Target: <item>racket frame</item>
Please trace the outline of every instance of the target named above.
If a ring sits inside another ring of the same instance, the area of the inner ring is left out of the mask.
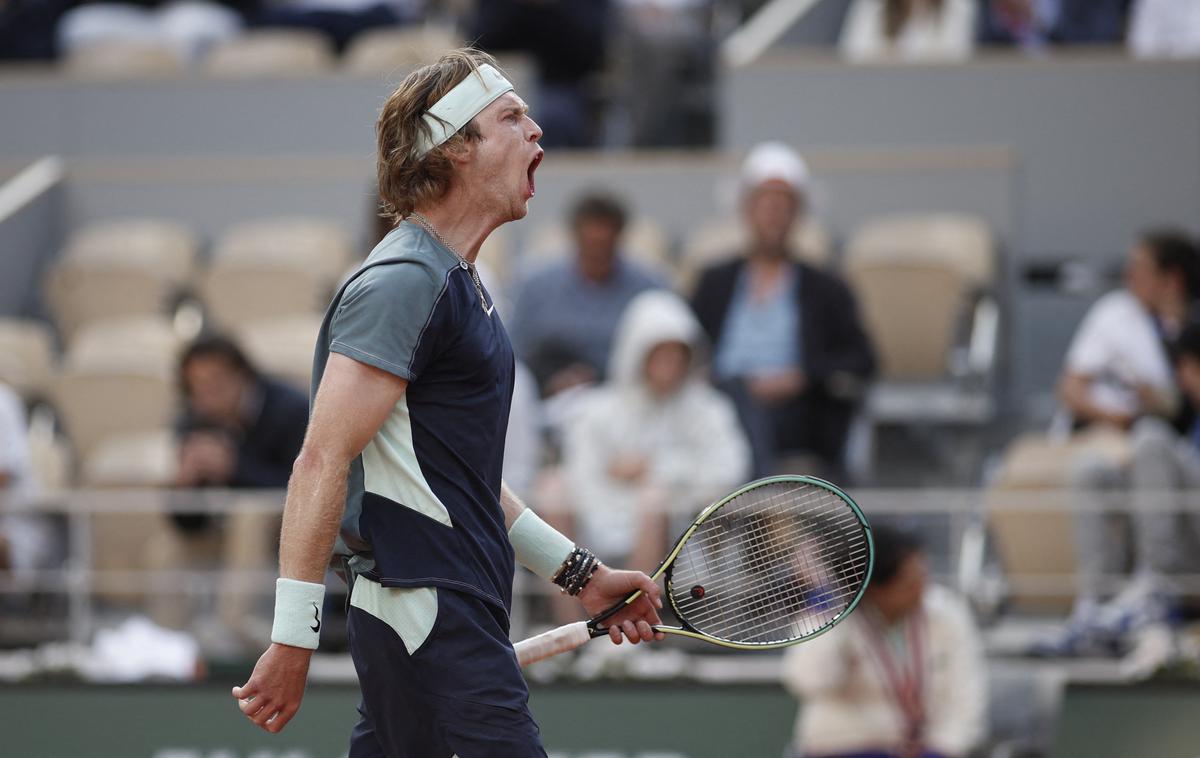
[[[779,475],[762,478],[748,483],[705,508],[679,537],[649,578],[656,581],[663,576],[668,602],[682,626],[678,627],[661,625],[653,626],[654,631],[687,637],[737,650],[766,650],[788,647],[820,636],[844,620],[859,604],[869,584],[874,563],[874,543],[870,524],[856,502],[837,486],[820,478],[806,475]],[[831,492],[849,506],[862,527],[867,545],[867,574],[848,606],[831,621],[813,632],[791,640],[760,643],[736,642],[701,632],[690,626],[676,604],[670,589],[673,564],[688,539],[713,515],[734,499],[750,491],[769,484],[782,482],[813,485]],[[593,639],[608,635],[608,628],[601,626],[602,622],[637,600],[643,593],[639,590],[587,622],[588,633]]]

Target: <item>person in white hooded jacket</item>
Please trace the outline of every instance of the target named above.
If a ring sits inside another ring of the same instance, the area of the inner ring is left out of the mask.
[[[573,523],[581,538],[605,556],[615,556],[630,565],[653,568],[665,553],[670,512],[689,519],[698,509],[744,482],[750,471],[750,451],[731,402],[707,383],[702,371],[705,342],[700,326],[685,301],[668,291],[655,290],[639,294],[624,311],[617,330],[609,365],[608,381],[590,395],[564,437],[564,467]]]

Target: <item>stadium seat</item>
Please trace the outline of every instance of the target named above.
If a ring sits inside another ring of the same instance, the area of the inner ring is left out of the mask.
[[[168,486],[174,482],[177,463],[177,447],[174,431],[168,428],[111,435],[100,441],[83,463],[80,484],[92,487],[151,487]]]
[[[309,314],[251,322],[238,329],[234,334],[253,364],[262,372],[291,384],[307,394],[310,388],[314,351],[323,316],[319,314]]]
[[[975,294],[990,287],[994,277],[993,243],[985,225],[977,219],[961,216],[925,214],[880,218],[864,224],[847,242],[845,270],[856,291],[880,357],[883,378],[901,380],[941,380],[951,368],[951,350],[964,314],[969,314]]]
[[[55,358],[54,340],[50,327],[41,322],[26,319],[0,318],[0,382],[10,385],[27,403],[42,397],[50,391],[50,383],[54,372]]]
[[[196,239],[189,230],[169,222],[153,220],[124,220],[94,225],[72,236],[45,282],[46,295],[53,317],[64,338],[68,340],[85,324],[115,318],[166,313],[178,297],[191,275],[198,247]]]
[[[673,268],[669,238],[660,225],[649,217],[631,219],[622,234],[621,247],[630,259],[665,274],[670,274]],[[526,242],[522,258],[522,266],[535,266],[563,257],[572,247],[569,230],[561,223],[554,222],[539,226],[532,231]]]
[[[680,291],[690,292],[700,271],[707,266],[726,258],[740,254],[747,244],[745,226],[739,219],[730,218],[703,223],[684,239],[677,279]],[[800,260],[819,266],[828,266],[831,256],[831,241],[827,230],[820,222],[810,219],[793,230],[791,243]]]
[[[927,440],[949,480],[976,482],[983,456],[983,428],[994,416],[993,380],[999,332],[999,309],[993,292],[995,259],[993,240],[985,224],[975,217],[946,214],[912,214],[877,218],[862,225],[847,242],[844,259],[847,278],[855,292],[880,363],[880,377],[868,394],[860,450],[873,451],[860,456],[859,473],[870,475],[878,426],[888,425],[917,430],[939,430]]]
[[[53,403],[68,434],[76,455],[86,469],[88,457],[108,438],[125,433],[151,431],[168,427],[175,411],[175,391],[173,379],[179,343],[168,321],[151,319],[132,319],[94,324],[80,333],[67,351],[62,368],[54,383]]]
[[[242,264],[311,271],[328,279],[331,285],[354,260],[353,245],[349,233],[337,223],[306,217],[277,217],[257,220],[236,225],[227,230],[216,243],[212,256],[214,264]]]
[[[327,304],[330,286],[325,278],[313,272],[298,269],[228,262],[214,262],[213,266],[202,276],[199,288],[207,319],[220,331],[237,332],[247,324],[280,317],[312,315],[319,314]]]
[[[214,47],[203,61],[204,70],[211,75],[232,78],[284,75],[314,74],[329,70],[333,66],[334,57],[330,42],[318,31],[296,29],[266,29],[252,32]]]
[[[352,74],[402,74],[415,67],[433,62],[444,52],[462,46],[462,42],[452,30],[428,27],[395,29],[387,28],[374,29],[363,32],[353,39],[344,56],[344,68]]]
[[[69,74],[84,78],[109,79],[159,77],[177,75],[184,70],[184,64],[171,48],[163,43],[148,42],[111,42],[85,46],[71,50],[63,60],[63,66]]]
[[[1010,599],[1015,605],[1032,610],[1067,610],[1073,598],[1073,593],[1058,586],[1074,577],[1076,563],[1068,485],[1072,462],[1084,445],[1100,446],[1116,457],[1129,455],[1127,444],[1118,434],[1071,442],[1038,434],[1027,434],[1013,441],[1005,451],[1001,465],[987,490],[988,522],[1012,595]],[[1013,507],[1029,501],[1033,497],[1037,497],[1037,510]]]
[[[185,226],[165,219],[141,218],[123,218],[94,223],[83,228],[71,236],[62,253],[61,260],[91,264],[95,266],[131,267],[153,271],[174,284],[184,284],[192,274],[199,247],[199,241],[193,231]]]

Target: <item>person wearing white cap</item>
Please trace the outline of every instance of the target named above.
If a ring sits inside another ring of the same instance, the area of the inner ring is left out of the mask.
[[[842,473],[843,450],[854,411],[875,368],[874,354],[850,289],[835,276],[796,259],[789,244],[794,226],[803,222],[811,176],[802,157],[783,143],[769,142],[754,147],[743,164],[741,176],[742,213],[748,234],[747,248],[739,255],[702,271],[692,298],[693,306],[715,349],[714,374],[735,401],[752,443],[756,472],[762,476],[788,468],[803,468],[836,477]]]
[[[290,480],[284,514],[272,641],[246,683],[231,692],[245,716],[270,733],[281,730],[299,709],[311,656],[321,633],[325,573],[335,546],[351,585],[347,633],[362,692],[361,717],[351,736],[351,758],[546,758],[527,703],[528,692],[508,635],[515,560],[579,599],[590,616],[605,610],[638,589],[645,593],[612,618],[612,642],[654,640],[660,589],[644,573],[612,570],[526,509],[501,481],[505,434],[513,389],[514,359],[510,341],[474,263],[483,241],[501,224],[524,217],[535,190],[534,173],[542,158],[541,131],[490,56],[463,48],[411,73],[387,100],[377,124],[379,188],[384,210],[397,223],[334,297],[317,340],[310,425]]]

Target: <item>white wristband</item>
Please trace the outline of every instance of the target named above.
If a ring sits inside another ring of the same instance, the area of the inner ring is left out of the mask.
[[[530,509],[526,509],[517,517],[508,533],[518,562],[540,577],[551,580],[575,548],[574,543],[540,518],[537,514]]]
[[[271,642],[315,650],[318,646],[320,629],[322,624],[321,616],[325,591],[325,585],[285,578],[278,578],[276,584],[276,597],[274,619],[271,637]]]

